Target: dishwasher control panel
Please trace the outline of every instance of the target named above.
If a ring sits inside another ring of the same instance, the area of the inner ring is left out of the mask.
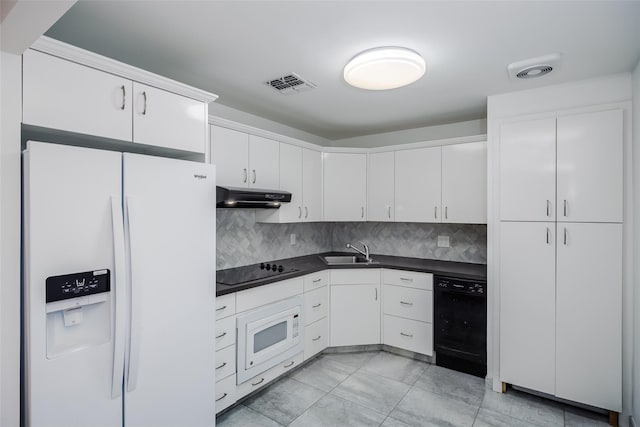
[[[436,278],[436,287],[441,289],[445,289],[474,294],[484,294],[485,292],[486,283],[477,281],[466,280],[462,279],[453,279],[441,277]]]

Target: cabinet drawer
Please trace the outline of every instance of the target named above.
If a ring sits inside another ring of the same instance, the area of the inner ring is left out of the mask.
[[[328,346],[328,336],[329,328],[328,319],[326,317],[318,321],[309,325],[305,329],[305,335],[304,358],[306,360],[324,349]]]
[[[429,273],[422,273],[398,270],[383,269],[383,284],[402,286],[427,290],[433,290],[433,275]]]
[[[419,353],[431,356],[433,353],[433,329],[432,324],[388,315],[384,315],[383,322],[383,340],[384,344]]]
[[[288,298],[303,293],[303,278],[296,278],[294,279],[286,280],[263,286],[243,291],[237,293],[237,312],[239,313],[248,310],[280,300]]]
[[[303,353],[301,352],[296,355],[260,374],[241,384],[237,385],[236,390],[236,399],[239,399],[254,391],[259,389],[281,375],[302,363],[303,359]]]
[[[218,351],[217,350],[215,357],[215,376],[216,380],[225,378],[230,375],[235,374],[236,370],[236,349],[235,345],[234,345]]]
[[[304,293],[318,288],[324,286],[328,285],[328,270],[323,271],[304,276]]]
[[[376,284],[380,282],[380,269],[346,269],[342,270],[330,270],[330,283],[339,285],[344,284]]]
[[[231,345],[235,344],[236,340],[236,316],[229,316],[227,317],[216,321],[216,335],[215,340],[216,350],[220,350]]]
[[[215,410],[217,414],[231,405],[236,402],[236,375],[232,375],[215,383]]]
[[[236,313],[236,294],[234,293],[216,297],[216,319],[220,319],[231,315]]]
[[[306,293],[304,295],[304,311],[305,325],[308,325],[328,315],[328,307],[329,291],[328,287],[322,287]]]
[[[431,323],[433,318],[433,292],[420,289],[408,288],[399,286],[385,285],[383,289],[383,313],[414,320]]]

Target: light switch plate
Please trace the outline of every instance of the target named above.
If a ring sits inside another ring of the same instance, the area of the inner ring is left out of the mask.
[[[438,236],[437,241],[437,246],[440,247],[450,247],[450,237],[448,236]]]
[[[291,233],[290,236],[290,243],[291,245],[295,245],[296,243],[296,235],[295,233]]]

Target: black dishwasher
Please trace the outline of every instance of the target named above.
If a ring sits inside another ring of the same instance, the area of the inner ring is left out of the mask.
[[[486,327],[487,321],[486,288],[486,282],[482,281],[439,276],[435,276],[434,303],[434,325],[435,333],[434,340],[436,356],[436,365],[482,377],[486,377]]]

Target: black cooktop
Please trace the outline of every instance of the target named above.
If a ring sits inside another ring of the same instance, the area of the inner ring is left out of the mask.
[[[287,267],[281,264],[266,262],[256,264],[216,271],[216,283],[228,286],[233,286],[245,284],[255,281],[277,276],[285,277],[288,275],[299,271],[299,269]]]

